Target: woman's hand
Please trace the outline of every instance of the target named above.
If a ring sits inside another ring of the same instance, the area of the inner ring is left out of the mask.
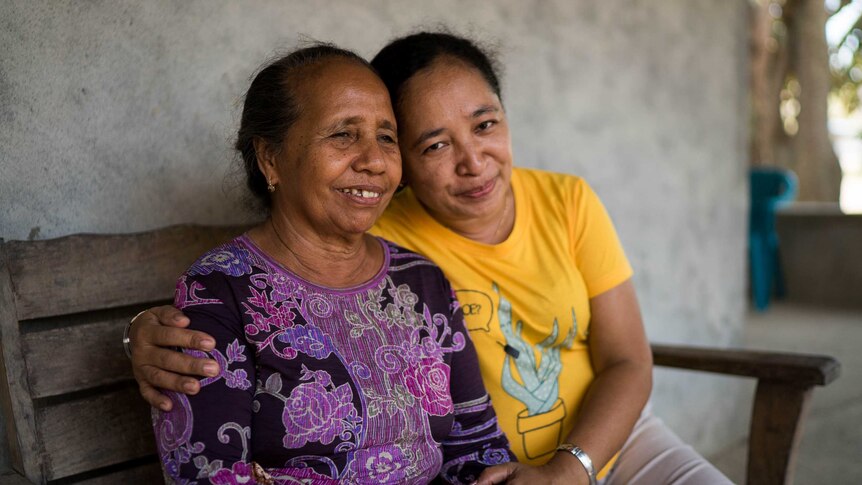
[[[585,470],[575,457],[568,456],[564,453],[558,453],[555,457],[546,464],[536,467],[521,463],[511,462],[487,468],[480,476],[475,485],[489,485],[502,483],[520,485],[589,485],[589,478]]]
[[[139,385],[140,393],[150,405],[168,412],[172,407],[172,401],[158,390],[159,388],[189,394],[196,394],[200,389],[200,382],[191,376],[214,376],[219,374],[218,364],[214,360],[196,358],[171,349],[177,347],[209,351],[214,348],[215,342],[212,337],[203,332],[184,329],[191,322],[180,311],[171,306],[162,306],[149,309],[135,318],[129,332],[133,374]]]

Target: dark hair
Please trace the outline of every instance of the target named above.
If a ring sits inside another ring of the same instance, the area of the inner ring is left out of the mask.
[[[259,69],[246,93],[235,148],[239,153],[246,177],[247,185],[253,195],[268,209],[271,205],[271,196],[267,189],[268,182],[258,166],[254,142],[255,137],[262,139],[277,150],[283,149],[282,142],[288,130],[296,121],[301,111],[296,92],[303,68],[315,65],[328,59],[342,58],[357,62],[373,70],[367,61],[353,52],[328,43],[314,43],[313,45],[293,51],[269,62]]]
[[[497,73],[497,63],[493,55],[480,48],[474,41],[446,32],[420,32],[396,39],[385,46],[370,63],[386,85],[394,107],[398,107],[403,86],[413,75],[429,66],[440,56],[451,56],[477,69],[481,74],[493,92],[502,100],[500,84]]]

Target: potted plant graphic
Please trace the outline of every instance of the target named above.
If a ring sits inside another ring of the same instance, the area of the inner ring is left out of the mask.
[[[502,372],[502,387],[509,394],[523,403],[527,407],[517,414],[517,429],[522,438],[526,456],[531,459],[553,452],[562,438],[563,420],[567,414],[564,402],[559,397],[559,377],[562,367],[560,360],[560,347],[571,347],[577,328],[574,310],[572,310],[572,327],[563,342],[553,345],[559,334],[558,320],[554,319],[552,331],[543,341],[533,346],[522,337],[522,321],[518,321],[513,325],[511,304],[500,292],[495,283],[492,288],[499,294],[498,316],[501,329],[506,339],[507,351]],[[513,375],[512,360],[517,371],[519,380]]]

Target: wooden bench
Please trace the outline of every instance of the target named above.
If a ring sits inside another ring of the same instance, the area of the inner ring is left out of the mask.
[[[137,234],[113,235],[76,235],[50,240],[0,242],[0,392],[10,445],[12,464],[21,483],[153,484],[163,479],[155,452],[148,405],[140,398],[119,340],[127,320],[143,308],[171,301],[176,277],[204,251],[240,233],[245,227],[179,226]],[[813,386],[827,384],[837,377],[840,365],[830,357],[653,345],[656,365],[750,377],[758,379],[749,444],[748,483],[771,484],[790,483],[800,428]],[[16,483],[12,475],[0,476],[3,483]]]

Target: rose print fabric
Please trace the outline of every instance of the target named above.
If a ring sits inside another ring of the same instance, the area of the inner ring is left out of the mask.
[[[294,275],[264,254],[245,235],[202,256],[178,281],[175,303],[192,321],[190,328],[206,331],[216,339],[216,349],[207,354],[221,365],[221,375],[201,380],[201,390],[195,397],[171,393],[175,406],[170,413],[154,410],[153,424],[165,476],[176,483],[244,484],[249,483],[426,483],[438,477],[450,483],[472,482],[485,467],[515,459],[501,431],[480,377],[474,347],[465,329],[461,309],[440,269],[427,259],[381,239],[386,263],[374,278],[362,286],[338,290],[317,286]]]

